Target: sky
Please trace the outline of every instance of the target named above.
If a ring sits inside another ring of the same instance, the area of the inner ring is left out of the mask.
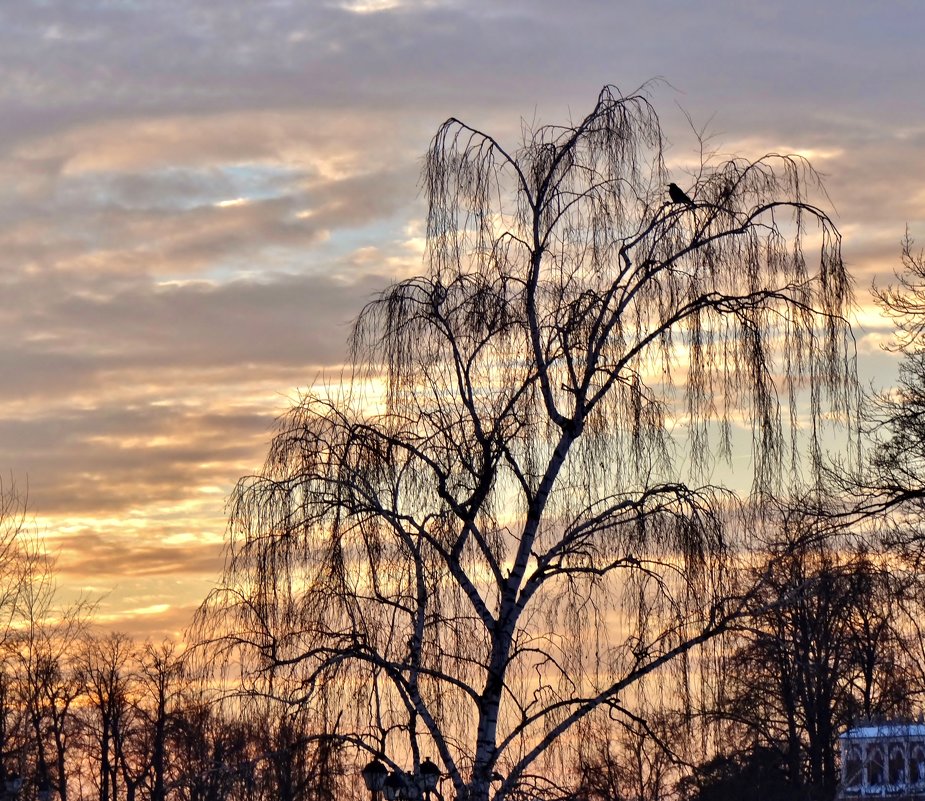
[[[419,171],[430,139],[442,121],[452,115],[513,144],[526,124],[567,122],[588,113],[604,83],[632,91],[647,81],[670,143],[667,156],[680,186],[690,186],[683,170],[700,152],[694,129],[704,128],[720,153],[756,156],[773,151],[805,154],[824,175],[858,296],[856,336],[863,379],[882,388],[895,379],[895,358],[880,349],[890,330],[871,307],[868,292],[873,277],[890,280],[905,227],[925,244],[925,11],[922,0],[785,2],[654,0],[645,3],[531,0],[9,0],[0,4],[0,476],[28,491],[29,515],[58,561],[60,596],[94,598],[100,624],[141,636],[181,636],[193,610],[221,573],[227,498],[238,478],[259,469],[276,421],[302,389],[340,369],[352,318],[386,283],[424,270]]]

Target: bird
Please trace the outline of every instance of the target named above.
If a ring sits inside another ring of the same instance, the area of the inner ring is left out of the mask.
[[[673,203],[681,203],[690,206],[695,206],[694,201],[679,187],[674,183],[668,183],[669,197]]]

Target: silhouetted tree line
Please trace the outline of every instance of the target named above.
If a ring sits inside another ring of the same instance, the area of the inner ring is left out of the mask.
[[[774,572],[761,597],[753,597],[754,611],[715,648],[702,677],[713,689],[693,716],[667,707],[630,723],[597,717],[562,755],[561,777],[547,785],[546,796],[574,801],[652,801],[673,797],[703,801],[722,801],[758,792],[765,798],[831,799],[838,776],[836,736],[845,726],[862,720],[887,719],[916,714],[925,691],[922,641],[916,627],[925,608],[922,583],[914,572],[859,543],[837,547],[824,537],[795,546],[784,536],[768,559]],[[362,797],[354,754],[338,736],[324,736],[332,722],[319,710],[276,701],[253,688],[229,698],[227,682],[220,692],[193,652],[182,652],[174,642],[135,642],[122,633],[96,633],[88,624],[83,606],[62,610],[54,604],[51,563],[32,554],[25,586],[7,596],[9,603],[24,605],[10,613],[0,664],[0,753],[3,778],[22,777],[21,797],[32,800],[46,786],[60,799],[112,801],[276,801],[330,801],[341,796]],[[803,513],[782,524],[799,526]]]
[[[0,797],[30,801],[44,798],[77,801],[332,801],[342,772],[340,757],[331,747],[318,720],[288,706],[271,703],[242,703],[214,683],[214,676],[195,663],[193,651],[173,641],[135,641],[126,634],[100,631],[91,624],[93,609],[91,603],[62,604],[55,591],[54,561],[44,553],[29,524],[23,500],[11,486],[0,486],[0,658]],[[18,779],[22,787],[14,794],[3,789],[16,787]]]

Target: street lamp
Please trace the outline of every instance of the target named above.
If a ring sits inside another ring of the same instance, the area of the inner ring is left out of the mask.
[[[416,801],[416,787],[409,780],[408,774],[403,771],[395,770],[387,776],[384,785],[384,792],[386,801]]]
[[[377,758],[375,758],[362,769],[361,773],[367,788],[370,792],[372,797],[372,801],[376,801],[378,794],[383,791],[386,780],[388,776],[388,768]]]
[[[428,758],[420,765],[417,777],[417,782],[421,792],[425,794],[425,798],[431,792],[436,791],[440,776],[440,771],[438,766]]]
[[[372,801],[377,801],[379,793],[383,794],[386,801],[421,801],[422,798],[429,799],[430,793],[435,792],[443,801],[437,788],[441,774],[437,765],[428,758],[419,767],[418,771],[412,774],[399,769],[389,772],[387,767],[376,757],[362,769],[361,774],[372,797]]]

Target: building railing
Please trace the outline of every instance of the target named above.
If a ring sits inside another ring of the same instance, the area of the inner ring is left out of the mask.
[[[920,794],[925,794],[925,780],[912,783],[892,784],[842,785],[840,792],[841,797],[854,796],[862,797],[873,796],[886,796]]]

